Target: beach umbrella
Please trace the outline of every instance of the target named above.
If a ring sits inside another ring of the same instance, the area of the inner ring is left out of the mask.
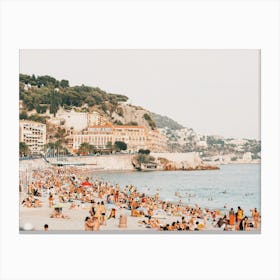
[[[86,187],[94,186],[93,185],[93,184],[87,181],[85,181],[81,183],[81,186]]]

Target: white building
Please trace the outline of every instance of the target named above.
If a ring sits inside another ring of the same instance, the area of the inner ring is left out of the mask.
[[[46,145],[46,125],[41,123],[27,120],[20,120],[19,125],[19,141],[21,142],[25,142],[28,146],[32,154],[36,154],[40,153],[44,148],[45,143]]]
[[[60,122],[63,121],[66,128],[69,128],[73,127],[75,131],[80,131],[87,128],[88,126],[97,125],[103,125],[107,122],[106,121],[98,112],[87,113],[79,112],[70,111],[72,112],[58,112],[55,119],[60,121]],[[56,120],[54,120],[54,119],[49,121],[53,123]]]

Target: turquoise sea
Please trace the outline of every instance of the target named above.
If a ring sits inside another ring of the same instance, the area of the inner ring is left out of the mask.
[[[231,206],[235,209],[239,206],[244,209],[246,215],[250,215],[250,209],[256,208],[260,211],[261,203],[261,164],[229,164],[220,166],[220,170],[202,171],[168,171],[130,172],[98,172],[93,175],[93,179],[100,178],[113,184],[119,183],[122,189],[129,184],[135,186],[139,190],[152,195],[158,191],[160,198],[175,202],[181,201],[185,204],[192,205],[197,204],[202,207],[216,208],[227,211]]]

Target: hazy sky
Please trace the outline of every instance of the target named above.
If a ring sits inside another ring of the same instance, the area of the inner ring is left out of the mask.
[[[71,86],[84,84],[91,86],[97,86],[108,92],[123,94],[129,97],[131,104],[139,105],[153,112],[169,116],[184,126],[193,128],[197,132],[239,138],[253,138],[260,139],[260,52],[256,50],[20,50],[20,72],[25,74],[50,75],[60,80],[65,79],[69,80]]]

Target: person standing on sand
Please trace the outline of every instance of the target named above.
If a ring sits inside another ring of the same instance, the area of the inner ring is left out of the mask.
[[[52,207],[54,202],[54,198],[52,194],[50,194],[48,199],[49,201],[49,208],[51,208]]]
[[[101,211],[101,224],[106,225],[106,208],[103,201],[101,201],[100,209]]]
[[[257,231],[259,223],[259,211],[258,213],[257,208],[253,209],[255,210],[251,210],[252,214],[253,221],[254,223],[254,227]]]
[[[234,226],[235,222],[235,214],[233,208],[231,208],[229,212],[229,224],[230,226]]]
[[[93,231],[99,231],[100,229],[100,223],[98,217],[94,216],[93,219]]]
[[[237,215],[237,223],[240,224],[240,223],[243,218],[243,211],[240,206],[238,206]]]

